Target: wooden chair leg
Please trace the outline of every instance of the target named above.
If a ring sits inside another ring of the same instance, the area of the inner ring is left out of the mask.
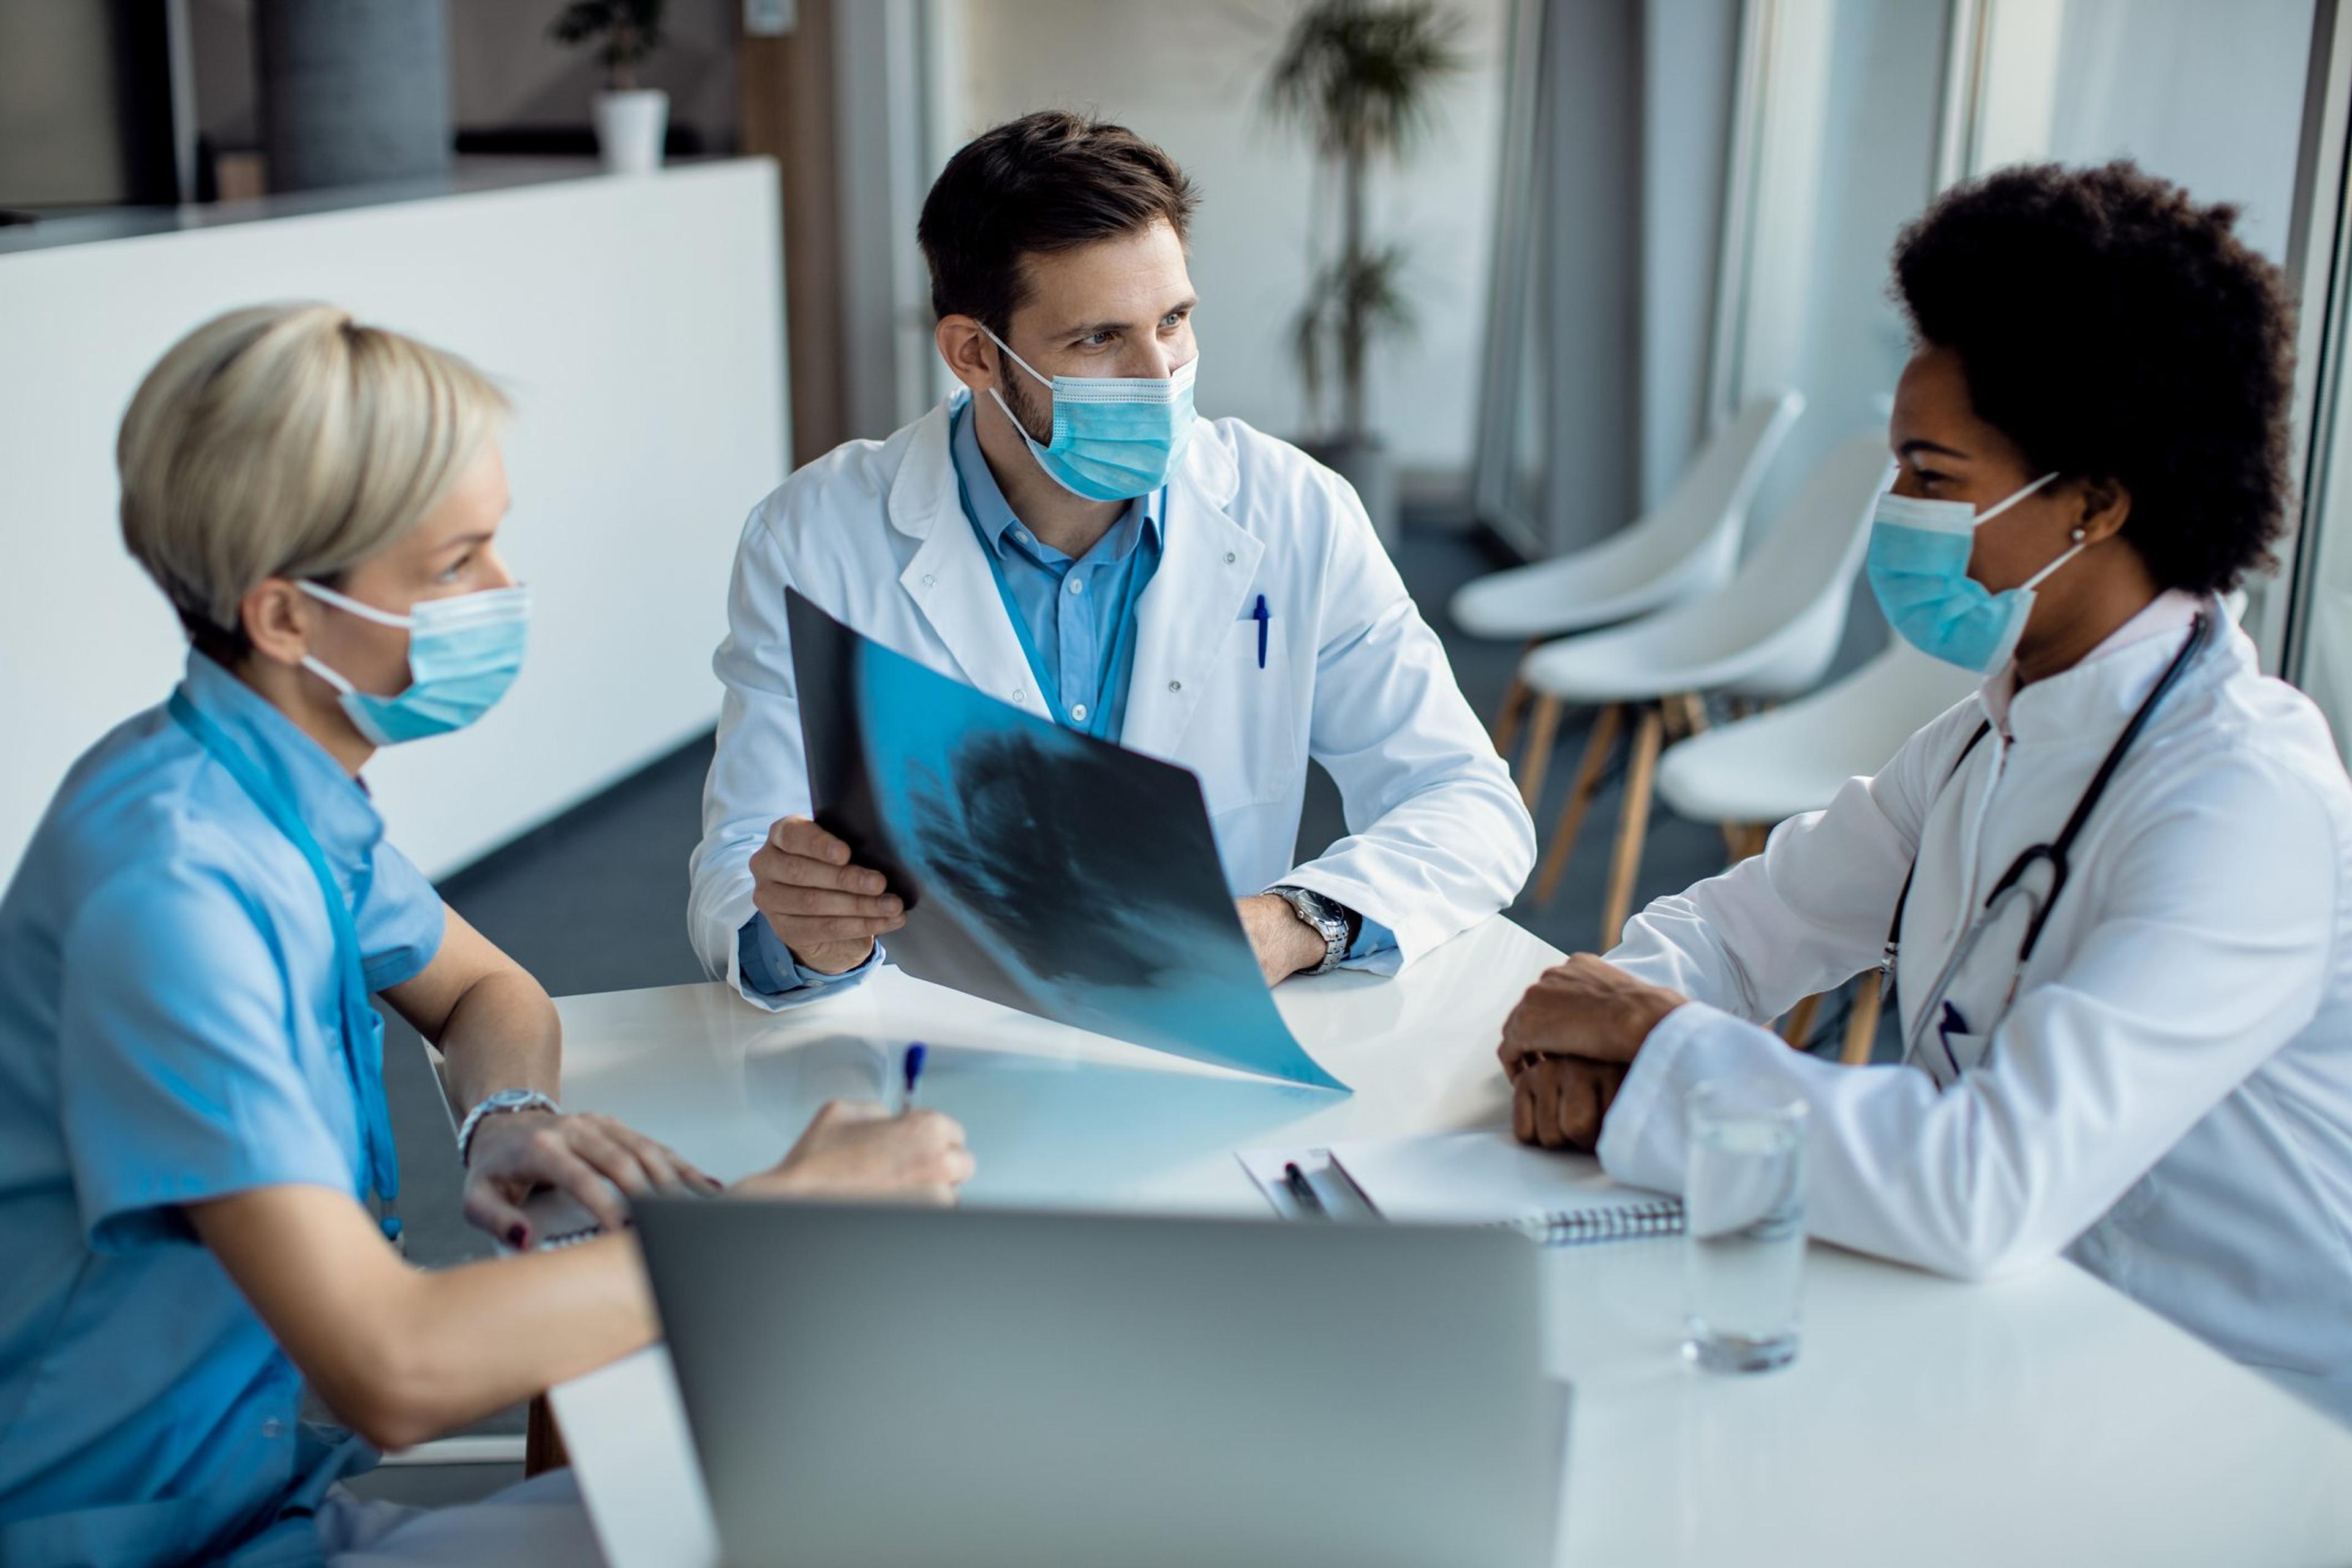
[[[1812,1031],[1818,1015],[1823,994],[1816,993],[1805,996],[1790,1010],[1784,1022],[1782,1037],[1792,1048],[1804,1049]]]
[[[1613,749],[1622,713],[1622,705],[1612,704],[1604,707],[1595,717],[1570,793],[1556,824],[1538,879],[1536,896],[1538,906],[1548,904],[1554,895],[1610,752]]]
[[[1538,801],[1556,738],[1561,706],[1559,699],[1541,694],[1535,699],[1527,751],[1520,772],[1520,786],[1524,803],[1531,813]]]
[[[545,1394],[532,1396],[527,1406],[526,1416],[524,1473],[526,1479],[550,1469],[563,1468],[569,1465],[568,1451]]]
[[[1680,713],[1681,726],[1685,734],[1694,736],[1703,732],[1709,727],[1704,700],[1696,691],[1680,693],[1669,700]]]
[[[1517,739],[1519,721],[1528,706],[1531,692],[1520,673],[1527,654],[1538,646],[1539,639],[1529,638],[1523,648],[1519,663],[1515,666],[1513,675],[1497,714],[1493,737],[1495,748],[1507,762],[1511,749]]]
[[[1852,982],[1857,988],[1850,1012],[1840,1058],[1848,1067],[1870,1064],[1881,1015],[1881,973],[1876,969],[1864,972]]]
[[[1657,761],[1663,739],[1663,718],[1657,707],[1653,704],[1643,709],[1633,743],[1601,931],[1601,950],[1605,952],[1617,945],[1628,917],[1646,835]]]

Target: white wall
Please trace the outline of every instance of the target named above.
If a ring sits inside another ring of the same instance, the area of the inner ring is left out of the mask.
[[[587,125],[604,69],[591,48],[567,47],[548,37],[548,28],[566,0],[446,0],[452,119],[457,129]],[[736,13],[740,0],[669,0],[664,21],[665,44],[639,71],[641,83],[670,93],[672,119],[695,125],[712,152],[736,145]],[[259,143],[253,70],[252,0],[188,0],[199,127],[216,142],[229,148]]]
[[[1240,416],[1277,436],[1300,434],[1303,402],[1289,351],[1290,327],[1307,279],[1312,161],[1304,144],[1261,111],[1260,94],[1291,8],[1268,5],[1170,5],[1167,0],[956,0],[935,37],[961,50],[945,101],[966,119],[946,140],[955,145],[986,126],[1040,107],[1095,111],[1160,143],[1193,176],[1204,197],[1193,235],[1192,275],[1202,300],[1197,324],[1204,353],[1198,396],[1204,414]],[[1507,0],[1447,0],[1465,21],[1461,42],[1474,65],[1443,91],[1433,134],[1403,174],[1377,178],[1373,205],[1376,232],[1412,246],[1410,284],[1422,322],[1416,340],[1386,349],[1373,361],[1373,424],[1405,466],[1466,472],[1472,447],[1495,190]]]
[[[382,753],[367,773],[397,841],[432,875],[446,873],[683,742],[714,721],[719,693],[708,660],[724,628],[725,583],[742,517],[783,473],[785,434],[774,166],[749,159],[632,180],[597,178],[0,257],[0,728],[10,746],[0,777],[0,878],[10,872],[58,781],[75,756],[115,722],[164,697],[184,659],[177,621],[120,544],[111,447],[122,410],[146,368],[181,333],[224,309],[261,300],[320,297],[469,356],[508,385],[520,409],[506,446],[514,503],[502,550],[536,592],[530,658],[509,698],[471,731]]]

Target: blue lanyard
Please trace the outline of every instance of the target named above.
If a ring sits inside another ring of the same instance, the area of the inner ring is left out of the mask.
[[[1086,722],[1073,721],[1060,691],[1058,680],[1043,658],[1028,628],[1027,621],[1010,588],[998,551],[981,536],[961,474],[957,475],[960,498],[966,518],[971,524],[1024,656],[1055,721],[1097,738],[1116,742],[1118,737],[1110,732],[1117,694],[1123,691],[1131,679],[1138,605],[1142,589],[1141,553],[1148,542],[1139,537],[1127,565],[1126,583],[1113,626],[1111,646],[1101,666],[1103,682]],[[1165,518],[1167,491],[1164,488],[1159,495],[1160,515]]]
[[[362,1138],[373,1192],[382,1210],[381,1226],[387,1238],[397,1242],[403,1229],[394,1209],[399,1186],[397,1152],[393,1138],[383,1072],[383,1022],[369,1004],[360,945],[351,909],[331,873],[322,850],[287,797],[215,724],[176,689],[168,700],[167,710],[231,776],[308,863],[322,894],[335,946],[344,1060],[359,1110]]]

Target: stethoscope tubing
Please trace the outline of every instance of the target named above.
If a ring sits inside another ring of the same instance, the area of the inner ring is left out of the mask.
[[[2114,742],[2054,840],[2030,846],[2014,858],[1951,950],[1905,1037],[1905,1061],[1918,1058],[1927,1030],[1934,1026],[1950,984],[1979,942],[2015,897],[2032,900],[2033,911],[2021,940],[2010,985],[1998,1013],[1982,1028],[1989,1039],[2015,999],[2024,968],[2069,878],[2071,846],[2107,788],[2121,763],[2156,710],[2211,638],[2213,621],[2210,609],[2199,612],[2188,638]],[[2053,879],[2046,895],[2036,899],[2022,879],[2037,859],[2049,863]],[[1895,942],[1911,881],[1907,876],[1898,904],[1886,962],[1889,984],[1893,984]],[[1961,1068],[1947,1040],[1944,1053],[1956,1079]]]

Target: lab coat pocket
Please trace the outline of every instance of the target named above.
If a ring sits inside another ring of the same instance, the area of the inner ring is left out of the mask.
[[[1299,743],[1289,660],[1280,636],[1267,633],[1264,666],[1260,668],[1260,623],[1253,616],[1234,622],[1188,731],[1198,739],[1181,759],[1197,772],[1211,816],[1281,800],[1299,783]]]

